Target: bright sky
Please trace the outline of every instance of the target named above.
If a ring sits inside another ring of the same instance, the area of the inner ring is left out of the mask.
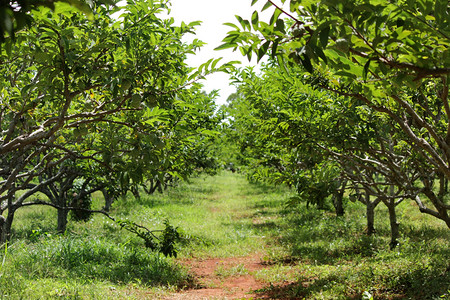
[[[243,61],[241,66],[249,66],[247,58],[242,56],[239,51],[234,52],[230,49],[215,51],[213,49],[222,44],[222,40],[232,28],[224,25],[225,22],[238,23],[234,15],[238,15],[245,19],[250,20],[252,13],[256,10],[260,13],[262,6],[267,2],[261,0],[251,8],[251,0],[171,0],[171,15],[175,20],[177,25],[183,21],[187,23],[194,21],[202,21],[201,25],[197,27],[195,36],[191,35],[186,41],[192,40],[195,38],[207,43],[196,56],[188,56],[188,62],[192,67],[196,67],[205,62],[209,59],[223,57],[222,62],[237,60]],[[228,75],[222,73],[210,74],[205,81],[203,81],[205,91],[219,90],[219,97],[216,101],[218,105],[224,104],[229,95],[234,92],[234,87],[229,86],[229,80]],[[270,19],[274,9],[267,9],[262,15],[260,14],[260,19]],[[252,65],[257,64],[253,60]]]

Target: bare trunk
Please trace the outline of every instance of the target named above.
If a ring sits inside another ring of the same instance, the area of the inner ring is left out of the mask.
[[[113,193],[109,192],[106,188],[104,188],[101,190],[104,197],[105,202],[105,206],[103,208],[104,211],[109,212],[111,208],[112,204],[114,201]]]
[[[160,180],[158,180],[156,184],[156,187],[159,193],[163,193],[163,191],[162,184]]]
[[[6,242],[6,239],[4,237],[4,226],[6,222],[6,220],[4,216],[0,215],[0,245],[1,245]]]
[[[7,208],[8,212],[7,216],[5,219],[4,217],[0,218],[0,223],[1,227],[0,234],[0,244],[2,244],[10,240],[11,231],[12,225],[14,219],[15,211],[16,211],[18,207],[14,205],[13,204],[15,199],[15,195],[14,188],[15,186],[13,182],[13,186],[12,188],[8,193],[8,204]]]
[[[65,193],[60,193],[59,199],[57,199],[59,208],[57,210],[57,232],[63,235],[66,231],[67,224],[68,210],[66,209],[67,203],[67,199]]]
[[[374,220],[374,211],[375,207],[374,203],[370,202],[370,195],[368,194],[366,194],[366,208],[367,228],[367,233],[369,236],[374,234],[375,233]]]
[[[68,210],[66,209],[61,208],[60,210],[58,207],[57,212],[57,229],[58,233],[64,234],[66,232],[67,224]]]
[[[394,198],[391,198],[391,199],[384,202],[385,204],[388,208],[390,221],[391,235],[390,250],[394,249],[398,244],[399,234],[399,224],[397,218],[396,211],[396,207],[397,205]],[[390,196],[394,196],[395,192],[394,186],[392,184],[389,189],[389,192]]]
[[[11,230],[14,218],[15,212],[17,208],[13,207],[9,207],[8,210],[8,214],[6,218],[2,217],[0,220],[1,229],[0,230],[0,244],[2,244],[10,240],[11,234]]]
[[[395,248],[398,244],[399,232],[399,224],[397,220],[396,210],[396,206],[394,201],[392,200],[393,201],[385,202],[385,203],[388,208],[390,221],[391,235],[391,239],[390,246],[391,250]]]
[[[347,183],[347,181],[343,181],[343,182],[340,189],[339,188],[338,192],[333,195],[333,204],[335,208],[336,216],[342,216],[344,215],[343,198],[345,190]]]
[[[140,200],[141,198],[138,187],[134,186],[132,187],[130,188],[132,189],[130,189],[135,199],[136,200]]]
[[[358,200],[366,206],[366,211],[367,227],[366,232],[369,236],[374,234],[375,233],[374,220],[375,213],[374,212],[375,208],[379,203],[381,198],[377,198],[375,201],[371,202],[370,195],[370,191],[366,189],[364,191],[364,196],[358,192],[359,196],[358,195]]]

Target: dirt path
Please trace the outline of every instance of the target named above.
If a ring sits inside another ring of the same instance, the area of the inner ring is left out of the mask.
[[[285,297],[274,296],[274,287],[284,287],[290,283],[286,281],[271,282],[262,274],[269,274],[274,265],[269,265],[263,258],[268,256],[264,252],[264,244],[260,252],[242,256],[215,258],[204,258],[198,257],[194,258],[180,259],[179,263],[190,271],[194,279],[194,287],[168,295],[163,298],[168,300],[183,299],[289,299]],[[256,232],[263,231],[264,226],[273,226],[276,217],[266,205],[265,200],[270,199],[266,192],[254,186],[248,185],[244,178],[224,176],[217,178],[210,189],[215,191],[206,197],[214,201],[205,202],[214,218],[218,218],[222,215],[227,222],[245,225],[255,229],[255,233],[247,233],[259,235]],[[274,197],[278,201],[279,194]],[[216,234],[223,234],[217,230]],[[242,247],[249,247],[243,243]],[[254,243],[260,243],[260,239]]]
[[[179,262],[188,268],[195,275],[198,282],[197,288],[188,290],[171,295],[164,299],[264,299],[268,299],[257,291],[264,288],[264,284],[255,278],[256,272],[267,267],[262,262],[261,255],[256,255],[245,257],[220,258],[199,260],[187,260]]]

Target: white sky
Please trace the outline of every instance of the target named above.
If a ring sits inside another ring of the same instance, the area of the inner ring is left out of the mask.
[[[256,10],[260,13],[259,20],[269,20],[273,12],[272,8],[267,9],[262,15],[260,12],[262,6],[267,2],[262,0],[251,7],[251,0],[171,0],[171,15],[175,20],[176,24],[180,24],[182,20],[186,23],[194,21],[202,21],[201,25],[197,27],[196,35],[191,35],[187,37],[186,42],[195,38],[207,43],[195,56],[190,55],[188,58],[188,64],[195,68],[209,59],[223,57],[221,63],[234,60],[241,60],[241,67],[250,65],[246,57],[243,57],[238,50],[234,52],[230,49],[215,51],[213,49],[222,44],[222,40],[232,28],[222,24],[228,22],[236,24],[237,22],[235,15],[239,15],[244,19],[250,20],[253,12]],[[216,101],[218,105],[224,104],[229,95],[234,92],[234,87],[229,86],[229,79],[227,74],[221,73],[216,73],[208,76],[206,81],[202,81],[205,91],[220,90],[218,99]],[[256,60],[251,63],[256,65]]]

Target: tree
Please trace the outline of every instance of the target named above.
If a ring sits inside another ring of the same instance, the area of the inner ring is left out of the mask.
[[[288,76],[278,68],[264,65],[261,76],[257,76],[252,70],[245,70],[236,74],[235,78],[238,94],[230,100],[226,110],[230,116],[230,125],[234,132],[235,139],[239,142],[241,151],[241,161],[248,167],[247,174],[252,180],[268,180],[275,183],[282,183],[296,188],[299,195],[291,203],[303,200],[308,204],[313,204],[323,209],[328,205],[326,200],[332,195],[337,215],[343,215],[342,199],[345,186],[345,181],[341,179],[340,171],[336,163],[329,159],[330,154],[318,145],[326,142],[328,148],[332,141],[332,130],[336,131],[336,125],[328,120],[333,115],[339,114],[337,106],[330,103],[329,95],[325,92],[320,92],[304,82],[300,76]],[[301,72],[300,68],[291,68],[291,72]]]
[[[450,21],[447,1],[349,1],[343,2],[335,0],[313,1],[290,1],[289,11],[283,9],[273,1],[269,0],[263,9],[273,6],[276,10],[269,23],[261,22],[256,11],[249,22],[238,16],[240,26],[229,24],[233,29],[224,40],[225,44],[217,48],[239,48],[243,55],[250,57],[254,52],[260,60],[266,53],[277,59],[280,65],[291,64],[300,64],[319,81],[320,86],[338,95],[350,97],[356,102],[364,104],[371,111],[383,114],[391,121],[395,136],[401,138],[401,146],[407,148],[414,160],[412,165],[424,186],[418,194],[415,186],[411,185],[411,195],[421,211],[444,221],[450,228],[449,205],[445,188],[434,189],[434,183],[438,180],[443,188],[450,177],[448,162],[450,158],[449,144],[450,130],[449,122],[448,85],[450,70],[449,50],[450,38]],[[397,189],[402,189],[402,185],[396,185]],[[287,22],[281,17],[288,17]]]
[[[0,122],[2,132],[0,142],[0,214],[9,211],[2,228],[2,241],[8,237],[15,211],[23,205],[45,204],[55,207],[67,217],[67,200],[56,205],[50,201],[23,202],[33,195],[59,185],[58,201],[64,198],[70,186],[77,177],[91,184],[90,191],[104,188],[112,179],[115,186],[123,183],[122,190],[129,188],[128,183],[137,184],[143,180],[143,173],[169,166],[174,162],[164,159],[166,154],[164,149],[172,140],[173,125],[171,116],[185,100],[182,91],[207,73],[231,66],[226,64],[216,68],[218,60],[209,60],[196,73],[184,63],[185,57],[203,44],[199,40],[189,44],[181,43],[181,36],[192,31],[198,22],[173,26],[173,19],[160,20],[157,14],[167,8],[165,1],[154,1],[152,5],[136,0],[125,7],[110,10],[103,6],[94,8],[93,20],[88,20],[80,13],[74,13],[70,6],[61,5],[49,19],[50,9],[41,8],[32,13],[36,26],[15,33],[15,42],[11,44],[11,52],[2,47],[0,59],[2,63]],[[111,16],[115,11],[122,13],[118,20]],[[59,231],[65,231],[62,224]]]

